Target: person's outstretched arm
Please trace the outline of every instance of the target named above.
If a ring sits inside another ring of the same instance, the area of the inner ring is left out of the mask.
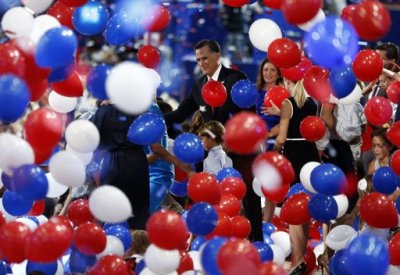
[[[193,88],[191,92],[181,103],[180,103],[177,109],[164,115],[167,126],[171,126],[174,123],[181,123],[184,121],[198,109],[198,107],[194,99],[193,92]]]

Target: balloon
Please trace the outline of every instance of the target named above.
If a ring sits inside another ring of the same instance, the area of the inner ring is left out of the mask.
[[[107,43],[111,45],[122,45],[127,43],[131,40],[138,36],[141,31],[141,28],[136,18],[129,14],[123,11],[118,11],[108,20],[105,32],[104,32]]]
[[[131,125],[128,131],[127,137],[130,142],[142,145],[150,145],[154,143],[159,142],[162,138],[166,131],[166,126],[163,117],[157,114],[153,113],[145,113],[136,118]]]
[[[392,265],[396,265],[396,266],[400,265],[400,252],[399,248],[400,242],[400,233],[397,233],[390,239],[389,243],[388,250],[390,258],[390,264]]]
[[[263,234],[269,236],[274,232],[276,231],[276,227],[271,223],[263,222],[262,227]]]
[[[190,271],[194,269],[194,265],[193,261],[188,252],[184,251],[180,251],[180,261],[179,266],[177,269],[178,274],[181,274],[187,271]]]
[[[157,274],[167,274],[174,271],[178,268],[180,260],[179,250],[166,250],[159,248],[154,244],[150,244],[145,253],[144,258],[146,265],[149,269]]]
[[[183,133],[178,136],[175,140],[173,150],[176,157],[180,160],[187,163],[194,163],[202,161],[204,157],[204,149],[201,141],[199,137],[193,134],[189,133]]]
[[[188,196],[195,202],[207,202],[211,204],[218,204],[220,200],[221,193],[220,192],[220,187],[215,176],[211,174],[205,172],[201,172],[194,175],[189,179],[188,184]]]
[[[394,145],[398,147],[400,146],[400,139],[399,141],[400,135],[400,122],[394,122],[389,128],[386,133],[386,136],[390,142]]]
[[[271,101],[279,108],[281,108],[282,104],[282,102],[286,99],[290,97],[290,95],[289,91],[285,88],[281,86],[274,86],[268,90],[264,99],[264,106],[268,107],[272,107],[272,105]]]
[[[310,199],[309,195],[304,193],[300,193],[292,196],[287,199],[284,203],[281,210],[280,215],[281,219],[285,222],[291,225],[300,225],[304,224],[310,220],[311,218],[310,214],[308,210],[308,203]]]
[[[397,188],[396,181],[396,176],[391,168],[386,166],[383,166],[378,168],[375,172],[372,177],[372,183],[376,192],[379,192],[388,195],[392,194]]]
[[[272,9],[280,9],[280,8],[282,4],[283,0],[262,0],[262,4]]]
[[[139,62],[144,66],[148,68],[157,68],[160,62],[160,54],[158,50],[154,47],[150,45],[145,45],[140,48],[139,48],[137,56]]]
[[[75,62],[76,61],[72,60],[67,64],[65,65],[55,69],[51,70],[51,72],[47,79],[48,83],[50,83],[61,82],[57,84],[62,84],[60,89],[60,85],[58,86],[58,90],[62,93],[68,90],[64,87],[70,86],[73,87],[74,91],[72,92],[76,93],[79,93],[80,85],[80,79],[78,79],[76,74],[73,78],[72,75],[75,71]],[[69,79],[70,77],[69,81],[65,81]]]
[[[254,105],[256,104],[257,99],[258,95],[258,91],[255,85],[255,84],[248,80],[244,80],[242,79],[237,82],[232,86],[231,93],[232,100],[238,107],[243,108],[249,108]]]
[[[113,225],[104,230],[107,236],[114,236],[118,238],[121,242],[122,246],[122,254],[130,248],[132,244],[132,237],[128,228],[125,227],[120,225]]]
[[[48,189],[48,182],[44,171],[40,167],[31,164],[27,164],[19,167],[13,171],[12,179],[13,181],[13,188],[15,192],[25,200],[38,200],[42,199],[46,196]]]
[[[324,122],[320,117],[314,116],[308,116],[302,120],[300,124],[300,128],[299,129],[301,134],[307,141],[312,142],[318,141],[324,137],[326,131],[326,127]]]
[[[388,198],[384,195],[376,192],[371,192],[373,193],[368,194],[361,199],[360,206],[360,214],[362,219],[369,225],[373,227],[380,228],[389,228],[397,226],[398,222],[398,217],[396,209],[393,202]],[[384,219],[381,217],[385,217]]]
[[[383,97],[379,96],[375,96],[368,100],[364,108],[364,112],[368,122],[375,126],[381,126],[386,123],[390,121],[392,114],[392,108],[389,100]]]
[[[107,76],[108,76],[112,68],[112,66],[104,64],[102,64],[94,67],[89,73],[87,77],[87,88],[88,90],[91,94],[92,95],[98,99],[103,100],[107,100],[108,98],[105,85]]]
[[[77,156],[82,162],[84,165],[88,165],[91,161],[93,156],[93,152],[85,153],[75,152],[77,151],[73,150],[67,143],[66,147],[66,151],[70,152]]]
[[[283,231],[277,231],[271,234],[272,241],[273,240],[275,245],[276,245],[282,250],[284,257],[288,257],[289,256],[291,252],[291,248],[290,237],[288,233]]]
[[[364,1],[356,6],[352,18],[352,22],[358,34],[361,38],[365,40],[372,41],[378,40],[386,35],[390,29],[391,23],[391,16],[389,12],[385,6],[381,3],[376,1]]]
[[[0,167],[3,171],[3,174],[6,173],[11,176],[12,170],[22,165],[27,164],[32,164],[34,161],[34,154],[32,149],[28,142],[21,138],[16,136],[9,133],[0,133],[0,152],[1,150],[0,158]]]
[[[84,254],[73,248],[69,256],[69,264],[71,271],[71,272],[78,273],[82,273],[86,272],[88,268],[92,267],[95,263],[96,261],[96,257],[87,255]]]
[[[23,198],[16,193],[8,190],[6,190],[3,196],[2,200],[4,208],[7,212],[8,213],[14,216],[19,216],[27,214],[30,210],[32,208],[33,202],[32,200],[27,200]]]
[[[62,25],[67,27],[71,29],[73,29],[72,19],[72,15],[73,15],[75,9],[73,7],[66,5],[60,1],[58,1],[50,7],[47,11],[47,14],[52,16],[56,18],[61,24]]]
[[[17,77],[11,74],[4,74],[0,76],[0,121],[4,124],[12,123],[18,120],[25,112],[28,106],[30,99],[30,94],[26,85],[24,81]]]
[[[268,244],[261,241],[257,241],[252,244],[257,248],[262,262],[272,261],[273,257],[273,252],[271,248]]]
[[[307,71],[311,68],[313,64],[312,63],[307,57],[303,56],[302,55],[300,62],[296,65],[292,67],[288,68],[280,68],[281,73],[283,77],[289,80],[293,81],[297,81],[302,79]]]
[[[162,212],[161,211],[153,213],[147,222],[146,226],[146,230],[148,233],[149,240],[157,246],[157,247],[168,250],[179,249],[184,248],[186,244],[188,233],[186,226],[181,216],[171,211]]]
[[[228,6],[233,7],[241,7],[247,4],[248,4],[249,0],[223,0],[223,3]]]
[[[73,237],[73,242],[76,248],[82,253],[88,255],[94,255],[102,252],[106,247],[107,240],[106,235],[101,227],[95,223],[86,222],[80,225],[75,229]]]
[[[353,24],[354,13],[357,7],[358,6],[354,4],[350,4],[350,5],[345,6],[341,12],[340,17],[345,20],[352,24]]]
[[[324,163],[319,165],[312,170],[311,175],[311,183],[315,190],[320,193],[326,195],[337,195],[341,193],[346,183],[346,178],[344,172],[340,168],[333,164],[328,163]]]
[[[68,190],[68,186],[63,185],[59,183],[54,179],[50,173],[46,173],[46,175],[48,183],[48,190],[46,196],[46,197],[50,198],[54,198],[58,197],[62,195]]]
[[[60,22],[54,17],[50,15],[47,14],[41,15],[34,18],[32,30],[29,36],[35,46],[37,44],[44,33],[53,28],[57,28],[61,26]],[[57,4],[53,5],[56,6]]]
[[[249,32],[249,37],[250,41],[254,47],[261,51],[266,52],[269,46],[275,39],[282,38],[282,33],[278,25],[273,21],[269,19],[263,18],[264,19],[259,19],[255,21],[250,25]]]
[[[304,31],[309,31],[315,24],[324,20],[325,20],[326,17],[324,11],[321,9],[319,9],[316,15],[311,19],[305,23],[301,24],[298,25],[298,27]]]
[[[59,94],[55,92],[50,92],[49,96],[48,98],[50,107],[55,111],[61,113],[68,113],[74,110],[77,104],[77,98],[71,97],[66,97]]]
[[[238,198],[239,200],[243,199],[246,193],[246,185],[240,178],[234,177],[229,177],[224,179],[224,180],[220,182],[220,186],[221,194],[231,194]]]
[[[231,236],[239,239],[243,238],[243,239],[248,237],[251,231],[251,226],[250,222],[246,217],[242,216],[235,216],[231,218]]]
[[[218,253],[217,258],[218,265],[222,273],[236,260],[240,258],[244,258],[248,260],[257,266],[260,264],[261,260],[258,252],[256,248],[247,240],[232,239],[222,245]]]
[[[16,221],[12,221],[4,225],[0,229],[0,249],[3,257],[5,258],[10,262],[19,263],[26,259],[25,250],[26,244],[29,238],[31,233],[29,228],[25,224]]]
[[[225,167],[221,169],[220,169],[217,174],[217,178],[218,182],[222,182],[225,179],[229,177],[235,177],[241,179],[242,179],[242,177],[239,171],[232,167]]]
[[[347,262],[347,270],[351,270],[353,274],[379,274],[381,275],[386,274],[386,271],[389,265],[389,254],[385,242],[378,237],[368,233],[364,233],[359,235],[351,241],[347,250],[346,254],[348,258]],[[373,247],[373,251],[371,251],[371,247]]]
[[[190,232],[196,235],[206,235],[212,232],[216,225],[218,220],[218,216],[216,211],[210,204],[203,202],[195,203],[189,210],[187,214],[187,218],[186,220],[187,226]]]
[[[354,89],[357,81],[355,76],[351,68],[349,67],[345,67],[347,68],[336,69],[332,69],[329,78],[330,86],[331,84],[333,94],[338,98],[343,98],[349,95]]]
[[[400,102],[400,81],[392,81],[389,85],[386,90],[386,94],[388,98],[391,102],[396,104]]]
[[[38,101],[45,93],[48,87],[48,83],[46,79],[43,80],[39,82],[27,82],[31,98],[31,101]]]
[[[39,66],[44,67],[48,67],[52,69],[58,68],[65,65],[69,63],[73,60],[75,51],[76,51],[78,44],[77,39],[74,33],[69,29],[65,27],[60,27],[58,28],[53,28],[45,32],[38,42],[35,55],[36,61]]]
[[[207,240],[202,236],[196,236],[191,244],[190,250],[192,251],[196,251],[200,250],[201,246],[207,242]]]
[[[37,228],[39,224],[34,221],[35,220],[28,218],[30,217],[23,217],[21,218],[17,218],[15,221],[22,223],[27,226],[28,226],[28,228],[32,231],[33,231]]]
[[[350,65],[354,57],[358,52],[358,37],[352,25],[336,17],[328,16],[325,20],[314,25],[304,37],[305,51],[308,57],[315,63],[319,65],[324,66],[330,69],[336,68],[337,69]]]
[[[347,225],[337,225],[331,230],[329,232],[327,236],[326,242],[327,246],[333,250],[338,251],[347,247],[348,243],[349,244],[353,237],[357,235],[357,233],[351,226]]]
[[[66,79],[55,83],[51,84],[51,88],[56,92],[61,95],[68,97],[79,97],[83,95],[83,85],[81,79],[79,75],[76,71],[73,71]]]
[[[0,74],[14,74],[14,78],[18,77],[22,78],[24,76],[26,68],[25,62],[25,57],[21,51],[12,43],[7,42],[0,45]]]
[[[27,214],[33,216],[37,216],[42,215],[45,209],[45,200],[43,199],[39,200],[34,201],[34,203],[29,213]]]
[[[326,196],[321,194],[317,194],[310,198],[310,200],[308,206],[309,213],[311,214],[311,217],[317,221],[329,224],[331,220],[332,220],[336,219],[338,211],[338,206],[333,197],[331,196]]]
[[[1,27],[4,33],[10,38],[14,38],[20,36],[29,36],[32,29],[33,21],[33,15],[26,9],[22,7],[13,7],[8,10],[2,17],[1,22]]]
[[[352,103],[357,102],[361,99],[362,95],[363,97],[361,88],[357,83],[356,85],[352,92],[346,96],[338,100],[338,104],[345,104],[343,105],[350,104],[354,104]]]
[[[232,217],[238,215],[239,215],[240,210],[241,208],[241,204],[239,200],[233,195],[229,194],[223,194],[221,197],[220,201],[218,206],[216,206],[216,210],[224,213]]]
[[[212,232],[205,237],[208,239],[210,239],[215,236],[226,237],[230,237],[232,232],[232,224],[230,216],[223,212],[219,211],[217,212],[218,216],[218,221],[216,226]]]
[[[400,150],[397,150],[392,154],[391,159],[391,166],[393,170],[397,177],[398,176],[400,175]]]
[[[202,97],[206,104],[210,105],[212,107],[220,107],[225,103],[227,96],[227,92],[225,86],[220,82],[212,80],[209,80],[202,88],[201,95],[202,93]]]
[[[265,197],[270,201],[276,203],[281,203],[285,198],[286,197],[289,190],[290,186],[289,184],[282,184],[278,189],[272,190],[268,190],[264,188],[262,188],[262,191]]]
[[[169,191],[171,194],[177,197],[186,197],[187,195],[187,181],[183,182],[174,181],[174,182],[171,187]]]
[[[94,1],[90,1],[82,6],[76,9],[75,10],[72,17],[72,22],[75,30],[84,35],[89,36],[95,35],[99,34],[104,31],[107,22],[109,18],[109,13],[106,6],[100,2]]]
[[[40,1],[30,0],[22,0],[23,5],[33,11],[34,13],[39,14],[46,11],[51,5],[53,2],[53,0],[44,0]],[[56,269],[54,272],[55,273]]]
[[[311,274],[314,269],[315,269],[317,261],[316,257],[311,247],[307,247],[304,256],[304,260],[307,266],[306,273],[307,274]]]
[[[332,274],[351,275],[352,273],[348,270],[348,266],[350,265],[348,262],[348,255],[347,250],[343,249],[336,252],[331,259],[329,265],[330,270]]]
[[[243,111],[237,114],[230,118],[227,122],[225,126],[226,131],[225,132],[224,139],[227,147],[232,151],[239,154],[250,154],[256,152],[265,141],[268,135],[268,131],[265,122],[258,115],[248,112]]]
[[[57,269],[58,265],[57,261],[56,261],[49,263],[40,263],[29,261],[28,262],[26,268],[27,275],[28,274],[32,272],[40,272],[43,274],[56,274]]]
[[[331,88],[328,80],[329,74],[328,70],[317,66],[313,66],[305,73],[303,82],[304,88],[309,95],[314,98],[322,102],[328,102],[331,94]]]
[[[60,0],[57,2],[59,2],[71,7],[77,7],[85,5],[88,1],[89,0]]]
[[[78,157],[72,153],[67,151],[60,151],[55,154],[50,160],[49,165],[49,170],[55,180],[60,183],[64,185],[72,187],[73,186],[82,186],[85,182],[86,176],[85,167]]]
[[[220,271],[217,261],[217,256],[220,249],[227,241],[227,239],[225,238],[219,237],[215,237],[206,243],[201,253],[201,263],[205,271],[209,274],[221,274]]]
[[[289,39],[285,38],[280,38],[275,40],[269,45],[268,50],[268,56],[272,63],[276,66],[280,68],[289,68],[297,65],[301,60],[301,53],[299,48],[295,42]]]
[[[129,200],[125,194],[119,189],[117,187],[104,185],[97,188],[92,192],[89,198],[89,208],[94,217],[99,220],[105,222],[109,222],[113,223],[125,221],[132,216],[132,207]]]
[[[87,120],[76,120],[71,122],[66,129],[65,133],[65,137],[66,141],[71,148],[76,151],[80,153],[89,153],[93,151],[98,147],[100,140],[100,135],[98,130],[96,126],[91,122]]]
[[[89,204],[87,199],[78,199],[71,202],[71,203],[68,208],[67,212],[67,216],[70,221],[75,225],[73,226],[78,226],[85,223],[94,221],[94,218],[89,209]]]
[[[286,275],[287,273],[283,267],[278,264],[275,263],[270,261],[271,262],[266,262],[260,265],[259,271],[260,271],[259,275],[266,275],[270,274],[279,275]]]
[[[155,90],[155,86],[149,84],[152,83],[150,74],[146,69],[133,62],[127,61],[120,63],[113,68],[107,78],[106,83],[106,91],[109,98],[118,109],[129,114],[138,114],[142,113],[148,109],[152,103]]]
[[[122,242],[118,237],[110,235],[107,235],[106,237],[107,241],[106,242],[106,246],[104,250],[100,253],[96,255],[96,259],[97,257],[98,259],[106,255],[111,254],[118,256],[124,256],[124,246]]]
[[[128,268],[126,263],[124,260],[121,256],[111,255],[105,255],[97,261],[95,265],[89,270],[88,274],[91,275],[110,275],[127,274],[128,272]]]
[[[383,68],[383,63],[382,58],[376,51],[367,49],[365,50],[361,50],[357,55],[353,62],[353,70],[356,77],[360,80],[366,82],[371,82],[379,78],[379,77],[382,72]]]
[[[314,18],[322,7],[322,2],[317,0],[294,1],[290,0],[283,0],[281,7],[282,12],[287,22],[291,24],[302,24],[307,22]]]
[[[159,32],[165,29],[168,25],[171,19],[171,16],[169,10],[163,5],[154,5],[147,10],[148,13],[144,16],[144,20],[141,23],[146,30],[150,32]]]

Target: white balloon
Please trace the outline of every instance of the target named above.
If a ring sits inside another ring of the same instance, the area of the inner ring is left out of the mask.
[[[305,189],[306,189],[311,192],[316,193],[318,192],[312,187],[311,180],[310,181],[311,174],[315,167],[319,166],[320,164],[320,163],[312,161],[307,163],[301,168],[300,175],[300,180]]]
[[[53,0],[39,0],[41,1],[35,0],[22,0],[23,5],[31,10],[37,14],[39,14],[46,11],[51,5],[53,2]]]
[[[3,171],[9,175],[11,175],[13,169],[20,167],[21,165],[30,164],[34,164],[34,154],[33,150],[31,146],[28,142],[21,138],[15,135],[8,133],[0,133],[0,166],[3,170]]]
[[[50,159],[49,166],[49,170],[55,180],[61,184],[71,187],[76,186],[80,186],[84,184],[86,177],[86,173],[84,164],[80,160],[77,156],[70,152],[64,151],[59,151]]]
[[[100,253],[96,255],[97,259],[99,259],[104,256],[110,254],[116,255],[119,256],[123,256],[124,254],[124,247],[122,242],[118,237],[111,235],[107,235],[107,241],[105,249]]]
[[[46,195],[46,197],[51,198],[55,198],[60,196],[64,194],[68,190],[68,186],[61,184],[55,180],[51,174],[52,173],[46,173],[46,175],[48,182],[48,187],[49,185],[48,191]]]
[[[13,274],[26,274],[26,270],[27,262],[29,261],[25,260],[22,262],[17,264],[13,264],[11,265],[12,273]]]
[[[252,184],[253,189],[256,194],[260,197],[262,198],[264,197],[264,193],[263,195],[261,187],[261,182],[256,178],[254,178]]]
[[[0,198],[0,212],[2,212],[5,218],[6,222],[8,222],[13,221],[17,219],[17,217],[13,216],[7,212],[4,208],[2,201],[2,198]]]
[[[64,266],[62,262],[63,261],[58,260],[57,263],[57,269],[55,275],[63,275],[64,273]]]
[[[146,267],[138,274],[141,275],[161,275],[159,274],[155,273],[152,271],[147,267]],[[179,273],[175,272],[171,272],[171,273],[164,274],[164,272],[162,275],[176,275]]]
[[[263,18],[257,20],[252,23],[249,29],[249,38],[254,47],[264,52],[267,52],[269,45],[275,40],[282,37],[282,33],[278,25],[274,21],[267,19]]]
[[[111,71],[106,80],[106,92],[112,103],[123,112],[130,114],[139,114],[144,112],[149,108],[153,101],[154,87],[154,82],[147,69],[134,62],[126,61],[115,66]]]
[[[351,93],[347,95],[347,96],[340,99],[338,99],[338,103],[347,105],[348,104],[352,104],[359,101],[360,100],[362,96],[362,92],[361,87],[357,84]]]
[[[16,221],[19,222],[20,222],[28,226],[31,231],[34,231],[38,226],[39,225],[32,220],[28,218],[22,217],[21,218],[17,218]]]
[[[165,250],[158,247],[152,244],[146,249],[145,255],[144,253],[144,258],[146,265],[149,269],[157,274],[165,274],[173,272],[178,268],[180,260],[180,255],[178,250]]]
[[[100,140],[100,135],[98,130],[96,126],[91,122],[87,120],[76,120],[71,122],[66,129],[65,133],[65,137],[66,141],[71,148],[75,151],[81,153],[89,153],[94,151],[98,147]]]
[[[325,247],[324,243],[322,242],[316,246],[313,250],[314,253],[317,259],[318,259],[318,257],[324,253]]]
[[[45,223],[48,222],[48,218],[46,216],[42,215],[38,216],[35,217],[38,219],[40,225]]]
[[[93,155],[93,152],[85,153],[81,153],[74,150],[67,144],[66,149],[66,151],[70,152],[77,156],[84,164],[84,165],[88,165],[92,159]]]
[[[201,255],[200,251],[190,251],[188,252],[193,262],[193,269],[196,271],[200,271],[200,273],[203,269],[201,263]]]
[[[322,9],[320,9],[317,14],[316,14],[314,18],[313,18],[309,21],[305,23],[301,24],[298,25],[299,28],[305,31],[309,31],[313,26],[319,22],[324,21],[326,17],[325,14]]]
[[[122,222],[126,220],[132,216],[132,207],[130,202],[128,198],[121,190],[116,187],[108,185],[104,185],[97,188],[93,191],[89,198],[89,208],[92,214],[99,220],[103,222],[114,223]]]
[[[1,177],[3,172],[1,168],[0,169],[0,188],[3,187],[4,183],[2,181]]]
[[[285,258],[289,256],[291,252],[291,246],[290,237],[288,233],[283,231],[277,231],[271,234],[272,241],[273,240],[275,245],[279,246],[282,250],[283,254]]]
[[[68,113],[74,110],[77,104],[77,98],[73,97],[66,97],[59,94],[53,91],[49,93],[49,95],[48,99],[50,107],[55,111],[61,113]]]
[[[33,23],[33,27],[29,37],[33,42],[33,43],[37,44],[44,33],[53,28],[61,27],[61,25],[59,21],[54,17],[46,14],[38,16],[34,19]]]
[[[253,174],[261,184],[262,188],[267,191],[274,191],[278,189],[282,186],[283,183],[282,178],[277,168],[265,161],[262,161],[258,163],[258,164],[253,170]]]
[[[357,184],[359,190],[361,191],[365,191],[367,189],[368,185],[368,183],[365,178],[363,178],[358,182],[358,186]]]
[[[285,262],[285,258],[284,253],[281,248],[281,247],[275,244],[271,244],[270,247],[272,249],[273,255],[273,262],[279,265],[283,265]]]
[[[338,211],[337,218],[342,217],[346,212],[348,208],[349,204],[348,197],[342,194],[341,194],[339,195],[333,196],[333,197],[336,202],[338,207]]]
[[[153,69],[148,68],[144,67],[143,68],[148,74],[151,81],[151,83],[155,92],[157,88],[158,88],[162,81],[161,82],[161,78],[158,72]]]
[[[20,36],[24,36],[29,37],[32,30],[33,26],[34,19],[32,13],[27,9],[23,7],[15,7],[8,10],[3,16],[1,22],[1,27],[6,35],[10,38],[14,38]]]
[[[330,230],[330,231],[327,236],[326,241],[327,246],[336,251],[346,248],[352,239],[357,233],[351,226],[347,225],[339,225]]]

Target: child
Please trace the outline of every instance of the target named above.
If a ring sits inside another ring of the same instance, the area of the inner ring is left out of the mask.
[[[201,126],[198,132],[203,144],[205,150],[208,151],[208,156],[204,159],[203,166],[203,171],[216,175],[220,169],[227,167],[232,167],[232,161],[227,155],[223,149],[222,145],[224,132],[225,131],[224,127],[220,122],[216,121],[209,121]]]

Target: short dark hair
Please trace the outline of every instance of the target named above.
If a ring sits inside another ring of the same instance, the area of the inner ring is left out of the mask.
[[[397,63],[399,59],[399,49],[397,45],[391,42],[386,42],[377,46],[376,49],[377,50],[385,51],[386,53],[386,58],[390,60],[393,60]]]
[[[221,53],[221,49],[220,46],[216,40],[209,39],[205,39],[200,41],[195,45],[194,49],[196,50],[205,47],[203,46],[208,46],[210,50],[211,51],[217,53]]]
[[[223,140],[223,136],[225,132],[225,128],[224,127],[220,122],[212,120],[203,124],[200,128],[198,132],[200,137],[201,136],[202,136],[214,139],[215,141],[218,145],[222,144]],[[215,137],[211,137],[209,132],[210,132],[215,135]]]

